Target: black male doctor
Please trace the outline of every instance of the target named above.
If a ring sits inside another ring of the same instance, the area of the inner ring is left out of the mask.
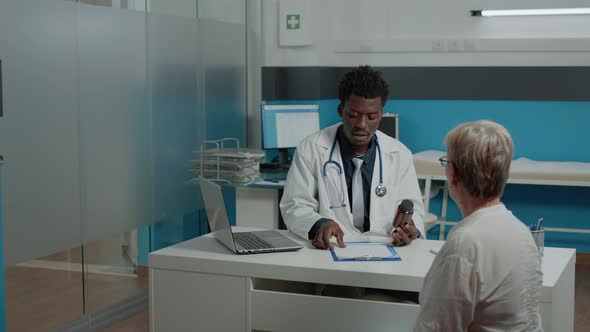
[[[280,203],[281,212],[288,229],[303,238],[311,240],[315,248],[326,249],[333,247],[331,241],[334,237],[339,246],[344,247],[344,236],[355,235],[391,236],[391,243],[397,247],[409,244],[418,237],[424,238],[423,204],[410,150],[399,141],[377,130],[383,114],[383,108],[388,97],[388,85],[379,72],[368,66],[359,66],[348,72],[339,83],[339,100],[338,112],[342,122],[322,130],[305,138],[297,147],[287,178],[284,193]],[[413,221],[394,230],[392,224],[398,207],[404,199],[412,201],[414,206]]]

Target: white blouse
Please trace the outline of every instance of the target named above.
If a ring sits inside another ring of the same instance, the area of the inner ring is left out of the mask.
[[[438,254],[425,278],[420,297],[421,311],[416,322],[414,331],[542,331],[539,303],[539,299],[542,283],[541,257],[527,227],[518,220],[503,204],[499,204],[477,210],[455,226],[450,233],[446,242]]]

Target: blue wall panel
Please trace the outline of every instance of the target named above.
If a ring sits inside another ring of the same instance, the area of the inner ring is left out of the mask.
[[[537,160],[550,161],[571,161],[590,162],[590,147],[582,146],[576,143],[588,141],[587,132],[590,121],[590,102],[509,101],[477,101],[463,100],[459,101],[437,100],[392,100],[386,106],[386,111],[400,114],[400,139],[413,151],[432,149],[445,150],[442,141],[446,133],[460,123],[483,119],[493,120],[505,126],[512,135],[515,145],[515,158],[524,157]]]
[[[590,150],[588,134],[588,125],[590,121],[590,102],[537,101],[457,100],[389,100],[385,107],[385,112],[399,114],[400,140],[415,153],[429,149],[446,150],[443,141],[446,133],[460,123],[483,119],[493,120],[505,126],[512,135],[515,146],[515,158],[525,157],[530,159],[542,161],[567,161],[590,162]],[[508,185],[503,200],[509,209],[526,224],[543,217],[547,227],[590,228],[590,188],[580,187],[517,185]],[[548,232],[546,236],[546,246],[573,247],[582,252],[590,252],[590,234],[577,234]],[[287,103],[307,103],[320,105],[320,126],[325,127],[340,121],[337,111],[339,99],[325,99],[327,100],[266,101],[270,104]],[[447,216],[447,220],[456,221],[461,219],[460,211],[450,199]],[[440,193],[439,197],[432,200],[430,210],[434,213],[440,212]],[[438,227],[428,234],[431,239],[438,233]]]

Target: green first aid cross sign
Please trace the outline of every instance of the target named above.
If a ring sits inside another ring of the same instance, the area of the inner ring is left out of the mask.
[[[300,19],[301,15],[299,14],[287,14],[287,21],[286,19],[287,25],[287,30],[299,30],[300,28],[300,24],[301,20]]]

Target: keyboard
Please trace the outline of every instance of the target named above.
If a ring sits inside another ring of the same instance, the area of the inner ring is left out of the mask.
[[[249,232],[241,232],[239,233],[235,233],[233,234],[235,242],[239,244],[246,249],[259,249],[272,248],[273,246],[269,243],[261,239],[255,235]]]
[[[260,170],[264,171],[265,170],[280,170],[281,168],[281,164],[277,163],[261,163],[259,166]]]

